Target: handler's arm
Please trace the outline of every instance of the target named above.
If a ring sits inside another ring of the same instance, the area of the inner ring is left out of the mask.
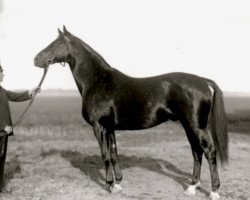
[[[29,91],[19,92],[14,92],[6,90],[5,91],[6,95],[9,101],[19,102],[28,100],[32,97],[29,95]]]

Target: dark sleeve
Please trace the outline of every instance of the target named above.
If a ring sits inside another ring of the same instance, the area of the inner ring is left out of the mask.
[[[0,131],[3,131],[6,126],[6,125],[5,121],[1,120],[0,121]]]
[[[5,91],[6,95],[9,101],[19,102],[28,100],[32,97],[30,96],[28,91],[20,92],[14,92],[6,90]]]

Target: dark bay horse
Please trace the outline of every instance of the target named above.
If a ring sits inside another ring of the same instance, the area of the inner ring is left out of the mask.
[[[194,160],[194,166],[191,184],[186,191],[187,194],[195,194],[195,189],[200,185],[200,176],[203,153],[209,164],[211,176],[212,188],[210,195],[210,199],[220,199],[218,192],[220,184],[217,167],[217,156],[223,164],[228,162],[228,140],[227,125],[222,92],[214,81],[191,74],[181,73],[172,73],[146,78],[132,78],[111,67],[102,57],[89,46],[81,40],[73,35],[63,27],[63,32],[58,29],[59,33],[59,37],[50,44],[35,57],[34,62],[35,66],[44,68],[54,63],[68,63],[73,75],[77,86],[82,97],[82,114],[84,118],[93,128],[94,133],[99,144],[106,172],[106,184],[108,191],[113,192],[122,189],[120,185],[122,178],[122,174],[117,159],[117,150],[115,134],[114,130],[131,130],[146,129],[170,120],[179,120],[185,130],[188,139],[190,143]],[[208,121],[210,122],[211,134],[208,131]]]

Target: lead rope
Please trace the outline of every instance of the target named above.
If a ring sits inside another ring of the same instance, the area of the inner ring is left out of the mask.
[[[19,117],[13,124],[12,127],[14,127],[18,125],[24,118],[25,113],[27,112],[29,108],[32,104],[34,100],[36,95],[37,95],[37,90],[32,97],[29,103],[24,111]],[[45,67],[44,69],[44,73],[42,78],[38,86],[38,87],[42,87],[41,86],[47,73],[48,69],[48,67]]]

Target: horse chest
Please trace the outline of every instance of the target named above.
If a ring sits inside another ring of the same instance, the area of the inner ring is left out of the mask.
[[[113,108],[113,100],[99,101],[92,99],[87,102],[83,102],[82,111],[83,116],[86,121],[92,124],[95,121],[100,121],[101,118],[105,117],[109,117],[114,115]]]

